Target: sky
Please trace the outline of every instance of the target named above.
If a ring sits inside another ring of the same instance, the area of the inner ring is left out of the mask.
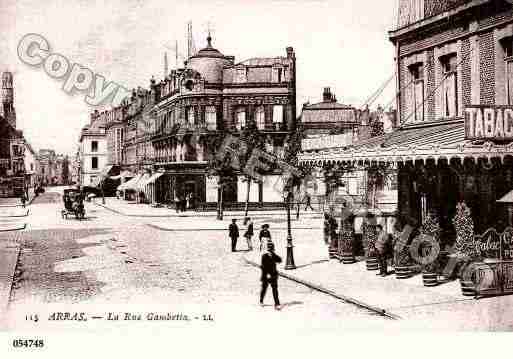
[[[304,102],[321,102],[323,87],[331,87],[339,102],[360,107],[394,72],[394,49],[388,38],[388,33],[396,24],[397,0],[339,0],[313,1],[307,0],[285,1],[257,0],[191,0],[187,1],[151,0],[0,0],[0,71],[13,71],[15,87],[15,105],[19,127],[35,149],[51,148],[60,153],[71,154],[76,151],[80,130],[89,120],[89,115],[95,108],[85,103],[85,93],[66,94],[62,89],[63,82],[49,77],[42,67],[32,67],[23,63],[17,56],[17,46],[23,36],[29,33],[40,34],[48,40],[52,51],[63,55],[73,63],[78,63],[127,88],[148,87],[151,76],[161,80],[164,70],[164,52],[168,52],[170,69],[175,67],[174,45],[177,40],[182,66],[187,43],[187,22],[192,21],[194,39],[197,49],[205,48],[208,29],[212,31],[214,47],[226,55],[234,55],[236,63],[252,57],[286,56],[285,47],[293,46],[297,59],[297,97],[298,111]],[[392,80],[373,105],[390,103],[394,99],[395,84]]]

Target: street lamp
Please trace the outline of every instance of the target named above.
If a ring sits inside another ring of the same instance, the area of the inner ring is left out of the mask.
[[[292,191],[285,192],[286,197],[285,197],[287,213],[287,248],[286,261],[285,270],[292,270],[297,268],[294,262],[293,249],[291,229],[291,213],[290,204],[292,195]]]

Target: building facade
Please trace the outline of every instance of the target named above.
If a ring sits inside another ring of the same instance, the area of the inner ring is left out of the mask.
[[[82,129],[79,141],[80,173],[80,177],[79,182],[81,186],[92,186],[94,187],[98,185],[103,170],[107,165],[107,136],[104,122],[100,120],[97,120],[95,116],[92,116],[91,124]]]
[[[388,34],[396,48],[397,92],[397,106],[400,126],[396,131],[356,143],[348,149],[304,155],[301,160],[320,164],[333,163],[342,166],[357,166],[373,171],[395,171],[397,178],[398,209],[396,214],[403,224],[420,225],[430,214],[438,218],[445,244],[451,244],[455,237],[453,223],[457,204],[463,202],[470,208],[476,233],[482,233],[490,226],[502,231],[505,225],[511,225],[512,216],[507,207],[496,202],[510,190],[513,175],[513,102],[510,95],[513,81],[511,67],[513,35],[513,6],[510,1],[492,0],[443,1],[427,0],[400,0],[399,27]]]
[[[14,104],[14,92],[13,75],[9,72],[3,72],[0,77],[0,169],[0,196],[5,197],[17,196],[26,191],[25,178],[25,150],[26,146],[22,131],[16,129],[16,114]]]
[[[137,176],[129,185],[131,190],[141,194],[145,201],[152,202],[171,203],[178,197],[190,197],[196,203],[217,202],[219,197],[219,183],[217,178],[208,176],[208,161],[220,150],[211,144],[214,137],[229,135],[238,137],[245,128],[253,124],[264,141],[266,151],[282,157],[286,136],[296,129],[295,78],[295,55],[292,48],[287,48],[283,57],[255,58],[236,63],[234,56],[226,56],[212,46],[212,39],[209,35],[206,47],[187,59],[183,68],[173,70],[161,81],[151,80],[149,89],[134,89],[131,96],[118,107],[100,114],[93,114],[92,123],[101,122],[106,124],[107,160],[108,165],[120,165],[121,169]],[[256,182],[251,187],[250,202],[283,202],[282,194],[275,191],[268,180],[280,176],[279,170],[267,174],[266,181]],[[224,185],[224,202],[244,202],[246,185],[242,174],[235,173]]]

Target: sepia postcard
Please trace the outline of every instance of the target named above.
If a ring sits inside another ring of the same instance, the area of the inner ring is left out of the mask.
[[[121,356],[118,346],[134,355],[154,338],[169,352],[174,345],[189,348],[172,355],[193,357],[191,349],[214,355],[213,346],[221,346],[223,357],[280,356],[272,347],[279,345],[285,354],[314,355],[385,355],[384,349],[404,355],[435,355],[418,348],[452,346],[453,355],[488,353],[486,347],[426,338],[415,345],[405,339],[411,333],[469,332],[485,334],[513,331],[513,0],[298,0],[294,1],[252,0],[0,0],[0,334],[0,345],[10,353],[41,353],[79,341],[84,354],[92,346],[106,355]],[[232,354],[241,339],[254,343]],[[316,345],[315,335],[328,342]]]

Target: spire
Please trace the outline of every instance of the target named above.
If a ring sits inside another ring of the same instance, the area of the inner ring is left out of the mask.
[[[212,39],[210,29],[208,30],[207,43],[207,48],[211,48],[212,46]]]

